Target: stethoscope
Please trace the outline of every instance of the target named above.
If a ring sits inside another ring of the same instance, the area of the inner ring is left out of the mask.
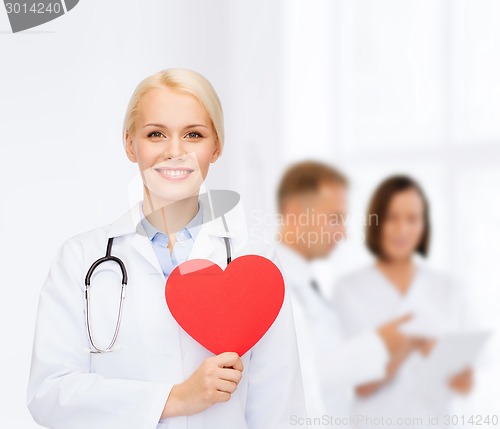
[[[114,350],[113,348],[119,333],[122,316],[123,304],[125,297],[128,278],[125,265],[120,258],[111,255],[112,246],[114,237],[108,239],[107,247],[105,256],[98,259],[90,266],[85,278],[85,288],[84,292],[86,317],[85,320],[88,339],[91,347],[90,352],[93,353],[106,353]],[[90,295],[91,277],[96,268],[101,264],[109,261],[115,262],[119,265],[122,275],[122,282],[120,300],[117,320],[114,333],[110,343],[104,350],[98,347],[94,344],[91,327],[90,306]],[[229,238],[224,236],[223,238],[225,243],[227,259],[227,265],[232,261],[230,241]]]

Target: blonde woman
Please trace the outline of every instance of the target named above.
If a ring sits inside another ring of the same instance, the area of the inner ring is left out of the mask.
[[[143,180],[143,200],[113,223],[68,239],[58,251],[40,295],[27,402],[34,419],[44,427],[71,429],[138,429],[159,428],[180,429],[256,429],[289,427],[292,415],[302,416],[304,408],[302,386],[290,300],[287,293],[278,317],[262,339],[242,357],[230,351],[215,356],[191,338],[177,323],[166,305],[164,295],[165,281],[176,266],[187,259],[207,258],[224,268],[231,259],[246,254],[259,254],[273,260],[274,251],[249,241],[239,198],[236,193],[215,194],[215,198],[199,192],[211,166],[221,155],[224,144],[223,113],[219,99],[211,84],[198,73],[184,69],[167,69],[144,79],[133,93],[125,116],[123,134],[126,154],[129,160],[137,164]],[[99,264],[91,274],[89,291],[85,293],[89,266],[105,255],[118,258],[123,264],[114,260]],[[122,299],[119,289],[126,269],[126,299]]]

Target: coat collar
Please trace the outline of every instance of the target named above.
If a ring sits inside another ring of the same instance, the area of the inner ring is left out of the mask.
[[[288,279],[288,284],[293,288],[298,290],[299,292],[308,287],[314,276],[312,265],[301,255],[296,251],[289,247],[281,243],[278,243],[275,248],[282,265],[285,275]]]
[[[199,195],[200,206],[203,211],[203,222],[190,253],[187,259],[212,259],[221,256],[214,262],[225,261],[225,245],[222,237],[230,237],[231,251],[233,258],[242,251],[248,240],[248,232],[243,208],[239,194],[233,191],[221,190],[212,190]],[[162,274],[161,268],[150,242],[140,220],[144,218],[141,201],[132,206],[127,212],[110,225],[107,234],[108,238],[131,235],[131,242],[134,248],[145,258]]]
[[[283,272],[287,285],[302,306],[314,306],[310,308],[317,309],[312,311],[317,311],[318,306],[325,306],[331,312],[331,303],[325,296],[321,290],[317,291],[313,289],[311,282],[314,278],[314,270],[312,264],[296,251],[280,242],[275,248],[282,267]],[[316,317],[313,313],[312,317]]]

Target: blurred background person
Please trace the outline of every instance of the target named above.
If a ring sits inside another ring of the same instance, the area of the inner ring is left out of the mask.
[[[354,386],[384,379],[388,362],[405,350],[406,338],[398,330],[400,324],[409,319],[405,316],[387,320],[381,324],[346,341],[331,303],[322,293],[314,276],[311,262],[327,256],[345,236],[344,220],[346,215],[347,179],[341,172],[326,164],[313,161],[307,161],[291,165],[283,175],[278,189],[277,196],[281,222],[277,250],[283,272],[291,292],[307,406],[308,416],[317,419],[325,415],[334,419],[327,420],[336,427],[349,427],[349,403],[353,396]]]
[[[355,337],[395,317],[402,312],[411,310],[415,319],[435,334],[421,338],[407,336],[400,353],[389,361],[387,376],[383,380],[373,383],[362,383],[357,386],[357,394],[352,413],[373,418],[424,418],[424,427],[428,422],[428,415],[450,413],[450,402],[454,393],[465,394],[471,390],[473,382],[472,370],[467,368],[451,377],[445,388],[447,393],[429,401],[414,392],[412,388],[418,377],[418,371],[435,343],[435,338],[443,333],[456,332],[465,329],[465,315],[463,297],[456,283],[428,267],[417,255],[425,257],[429,249],[431,227],[428,202],[420,185],[408,176],[398,175],[387,178],[379,185],[370,201],[366,225],[366,245],[376,259],[375,263],[345,277],[338,282],[334,296],[334,302],[343,327],[349,336]],[[358,427],[375,427],[379,425],[367,423]]]

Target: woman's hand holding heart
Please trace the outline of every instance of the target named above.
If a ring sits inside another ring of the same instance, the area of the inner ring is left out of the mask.
[[[187,379],[182,383],[173,386],[164,408],[161,418],[196,414],[208,408],[218,402],[226,402],[231,398],[231,394],[235,391],[242,376],[243,366],[242,362],[237,353],[231,352],[225,352],[218,355],[205,359],[195,372]]]

